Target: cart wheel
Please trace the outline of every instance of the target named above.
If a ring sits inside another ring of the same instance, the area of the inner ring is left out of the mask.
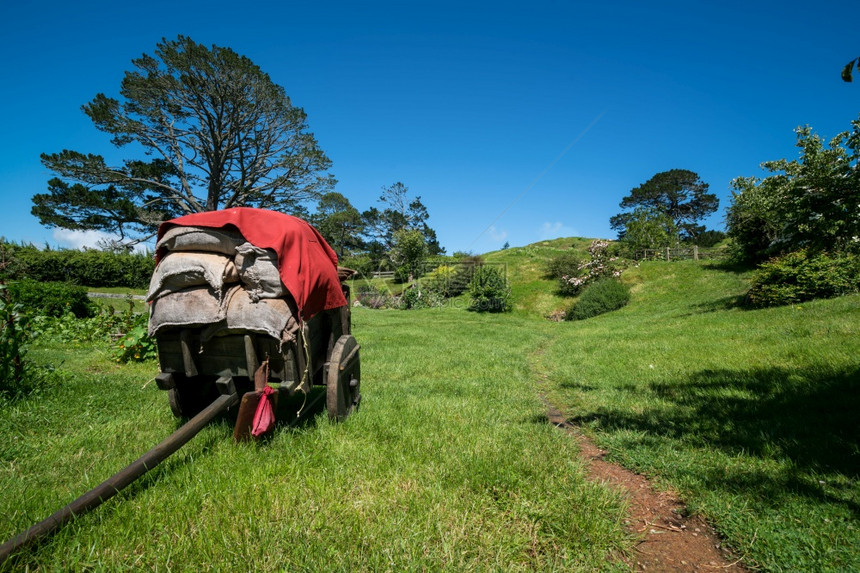
[[[168,391],[169,405],[174,416],[178,418],[192,418],[204,409],[217,398],[219,394],[213,381],[194,378],[186,378],[177,376],[176,385]]]
[[[358,407],[361,398],[360,391],[360,369],[359,346],[355,339],[352,335],[342,335],[335,344],[330,355],[326,384],[327,388],[326,404],[329,418],[338,421],[343,420]]]

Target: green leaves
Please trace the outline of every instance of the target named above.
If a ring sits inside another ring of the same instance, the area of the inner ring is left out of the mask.
[[[856,63],[858,71],[860,71],[860,57],[858,57],[848,63],[843,69],[841,75],[843,81],[848,82],[853,82],[852,69]]]
[[[843,132],[826,143],[807,126],[798,128],[796,145],[801,151],[799,159],[790,161],[783,159],[763,163],[762,167],[774,174],[763,179],[739,178],[734,183],[736,192],[728,212],[728,232],[738,245],[742,258],[758,263],[767,257],[803,248],[839,251],[856,247],[856,237],[860,236],[860,172],[856,167],[860,158],[860,121],[854,121],[850,132]]]

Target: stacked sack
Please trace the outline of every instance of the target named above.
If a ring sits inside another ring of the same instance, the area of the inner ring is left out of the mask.
[[[150,283],[147,300],[151,303],[149,329],[150,337],[171,329],[188,328],[201,329],[201,343],[220,335],[251,332],[265,334],[283,342],[293,341],[299,327],[292,310],[293,302],[281,281],[276,254],[273,250],[259,248],[247,242],[240,233],[226,229],[188,226],[176,226],[169,229],[157,243],[155,251],[166,250],[155,270]]]

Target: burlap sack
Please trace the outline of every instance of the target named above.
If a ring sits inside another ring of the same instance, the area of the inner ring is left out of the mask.
[[[299,326],[288,303],[283,299],[263,299],[256,302],[252,300],[247,290],[239,285],[230,289],[225,297],[226,315],[224,320],[210,326],[201,334],[201,339],[205,341],[214,336],[250,332],[265,334],[283,342],[295,340]]]
[[[212,288],[203,286],[192,288],[171,293],[154,299],[150,306],[149,335],[154,337],[160,330],[176,327],[188,328],[208,326],[226,320],[226,297],[222,298],[216,295]]]
[[[156,245],[156,251],[162,248],[172,251],[200,251],[221,253],[232,257],[235,253],[235,248],[246,241],[237,231],[227,229],[189,226],[174,226],[166,231]]]
[[[207,285],[211,287],[217,297],[221,298],[222,288],[225,284],[239,282],[238,272],[233,260],[228,256],[216,253],[198,252],[169,252],[159,263],[152,276],[146,300],[150,301],[163,296],[192,287]]]
[[[247,242],[235,248],[236,253],[235,262],[240,280],[245,286],[251,300],[255,302],[261,299],[281,298],[289,295],[282,282],[278,268],[277,254],[273,250],[260,248]]]

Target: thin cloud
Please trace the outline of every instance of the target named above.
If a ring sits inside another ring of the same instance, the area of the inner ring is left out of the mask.
[[[492,224],[487,231],[490,236],[494,241],[501,242],[507,239],[509,233],[505,230],[499,230]]]
[[[71,230],[57,228],[53,230],[52,237],[61,247],[75,249],[91,248],[96,249],[100,248],[105,242],[118,238],[117,236],[94,230]],[[143,252],[152,247],[145,244],[139,244],[135,246],[134,250],[138,252]]]
[[[574,228],[566,226],[560,222],[545,222],[538,231],[538,236],[540,240],[547,240],[564,237],[578,236],[578,232]]]

